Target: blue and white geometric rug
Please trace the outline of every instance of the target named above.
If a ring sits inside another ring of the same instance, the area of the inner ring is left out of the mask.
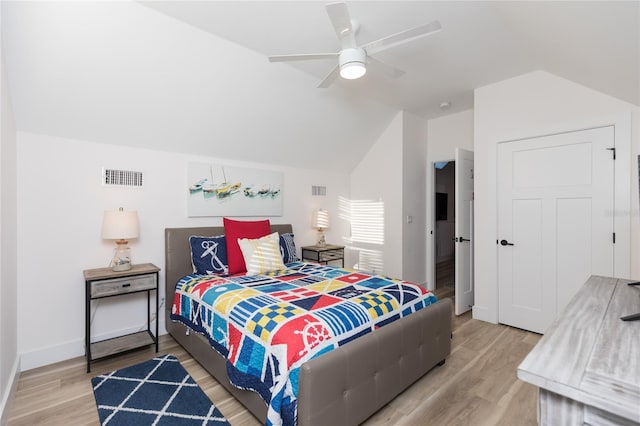
[[[101,424],[113,426],[124,425],[229,425],[228,422],[173,355],[164,355],[133,366],[95,377],[91,379]]]

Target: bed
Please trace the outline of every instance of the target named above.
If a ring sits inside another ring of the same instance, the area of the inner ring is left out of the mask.
[[[323,354],[302,364],[297,377],[297,423],[301,425],[332,424],[359,424],[365,420],[435,366],[444,362],[450,351],[452,305],[450,299],[444,299],[428,306]],[[268,423],[268,406],[258,393],[237,388],[229,382],[227,359],[212,347],[211,338],[193,330],[195,325],[172,320],[172,302],[176,296],[176,287],[184,277],[193,273],[189,237],[195,235],[210,236],[224,234],[224,227],[199,227],[195,228],[165,228],[166,326],[169,333],[211,374],[261,421]],[[291,225],[272,225],[271,230],[280,234],[292,232]]]

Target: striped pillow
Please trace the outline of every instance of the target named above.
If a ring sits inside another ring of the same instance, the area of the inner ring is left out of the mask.
[[[282,233],[279,238],[280,251],[283,261],[283,263],[287,264],[292,262],[296,262],[300,260],[297,256],[296,252],[296,248],[294,240],[294,233]]]
[[[248,239],[242,238],[238,239],[238,243],[242,252],[247,269],[247,276],[257,275],[263,273],[276,270],[281,270],[285,269],[279,246],[279,234],[276,232],[258,239]]]

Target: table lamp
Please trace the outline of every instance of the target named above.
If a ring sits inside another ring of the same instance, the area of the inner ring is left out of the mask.
[[[116,246],[113,258],[110,265],[113,271],[125,271],[131,269],[131,253],[127,239],[137,238],[139,234],[138,216],[136,211],[124,211],[122,207],[115,211],[105,211],[102,226],[102,238],[116,240]]]
[[[319,236],[317,246],[322,247],[326,246],[324,231],[325,228],[326,230],[329,226],[329,214],[327,210],[319,209],[314,212],[312,218],[312,227],[318,229]]]

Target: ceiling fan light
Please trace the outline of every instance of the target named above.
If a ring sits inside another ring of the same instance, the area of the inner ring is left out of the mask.
[[[364,63],[358,62],[352,62],[341,66],[340,73],[342,78],[351,80],[353,79],[357,79],[361,77],[366,73],[366,68]]]
[[[360,48],[349,48],[341,50],[339,57],[340,76],[345,79],[357,79],[363,76],[366,72],[366,54],[364,50]]]

